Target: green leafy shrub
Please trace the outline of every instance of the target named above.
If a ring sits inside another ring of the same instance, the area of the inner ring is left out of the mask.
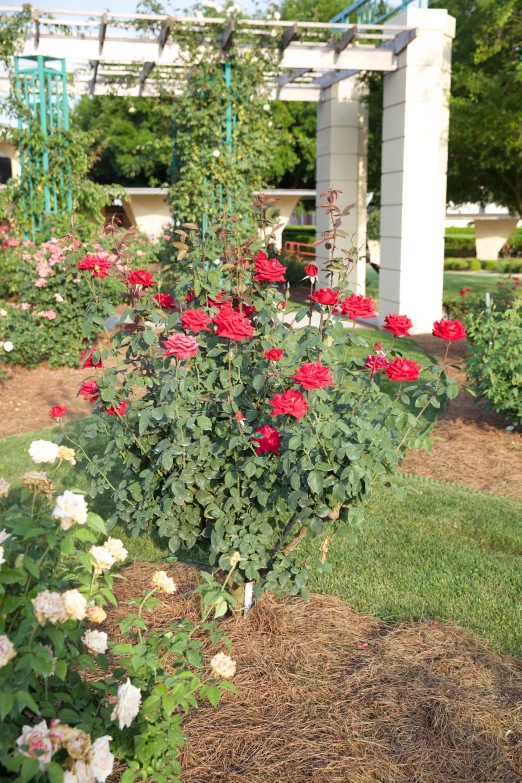
[[[522,304],[519,299],[506,309],[498,310],[493,307],[491,311],[483,310],[479,313],[475,313],[467,319],[470,344],[466,361],[466,370],[470,384],[477,394],[484,398],[495,411],[505,416],[508,421],[515,426],[522,423]]]
[[[4,231],[4,240],[0,247],[1,289],[4,296],[11,298],[0,305],[0,342],[4,345],[0,351],[0,364],[20,364],[33,369],[43,358],[48,359],[51,366],[78,366],[78,359],[81,349],[87,347],[103,328],[102,321],[92,325],[88,331],[83,332],[83,316],[91,300],[92,294],[84,278],[78,275],[69,258],[70,238],[63,241],[54,238],[35,247],[33,242],[22,240]],[[130,249],[125,260],[132,256],[137,264],[150,263],[157,260],[155,246],[143,235],[130,232],[126,235],[126,247]],[[99,254],[103,257],[109,257],[112,237],[102,237],[101,242],[78,242],[78,252]],[[107,294],[115,304],[124,288],[115,276],[108,284]]]
[[[469,260],[469,269],[472,271],[480,271],[482,268],[482,264],[480,260],[474,258]]]
[[[175,592],[175,583],[165,572],[157,572],[139,600],[130,603],[128,614],[122,618],[117,640],[95,627],[105,620],[107,606],[118,603],[112,590],[116,576],[109,570],[128,555],[119,539],[106,538],[104,521],[88,511],[84,496],[68,491],[55,498],[53,481],[43,472],[35,471],[23,475],[20,499],[9,496],[9,484],[0,480],[0,520],[0,591],[2,611],[0,615],[0,773],[2,781],[20,783],[36,780],[57,783],[75,780],[104,781],[112,772],[114,757],[126,768],[121,779],[128,783],[136,779],[179,782],[179,749],[184,741],[181,716],[204,698],[216,705],[223,689],[235,689],[223,676],[234,675],[234,662],[223,653],[210,661],[214,676],[204,682],[199,673],[203,666],[203,640],[227,642],[212,615],[223,615],[232,597],[206,573],[199,589],[204,609],[201,623],[195,624],[181,618],[173,621],[167,632],[148,632],[144,617],[162,603],[153,594]],[[35,461],[49,463],[60,459],[74,460],[74,451],[49,441],[32,442],[30,452]]]
[[[315,241],[316,235],[316,226],[287,225],[284,229],[283,234],[283,243],[287,241],[303,243],[304,244],[311,244]]]
[[[471,259],[459,258],[444,258],[444,269],[448,271],[453,271],[466,270],[470,268],[470,263]]]
[[[462,236],[454,236],[446,233],[444,243],[445,250],[444,251],[446,257],[462,255],[466,253],[471,257],[476,254],[475,238],[473,234],[468,237]]]
[[[484,293],[475,293],[470,289],[463,288],[458,295],[445,295],[443,301],[444,310],[450,318],[462,320],[468,326],[469,318],[473,318],[481,314],[486,308],[486,301]],[[516,299],[520,294],[520,288],[516,278],[507,278],[498,282],[491,293],[491,301],[496,311],[503,311],[512,306]]]
[[[323,537],[323,555],[314,566],[325,570],[329,564],[322,562],[331,535],[354,532],[363,521],[364,507],[376,482],[395,487],[393,473],[406,444],[429,449],[432,443],[420,436],[420,418],[429,404],[438,409],[446,395],[454,397],[458,389],[438,365],[426,367],[427,381],[418,381],[420,366],[401,357],[398,343],[387,356],[378,346],[371,362],[378,362],[373,375],[365,359],[353,355],[353,346],[371,347],[332,312],[336,303],[348,313],[363,308],[367,318],[374,312],[372,300],[348,295],[346,280],[358,251],[341,256],[337,243],[346,244],[346,234],[339,228],[340,210],[335,203],[336,191],[326,193],[334,221],[327,237],[331,255],[326,272],[339,278],[335,292],[325,288],[313,295],[319,298],[291,317],[299,328],[281,318],[285,299],[275,283],[284,280],[285,269],[260,251],[266,244],[258,238],[243,240],[233,218],[220,217],[202,238],[194,223],[177,229],[179,254],[173,273],[175,298],[182,314],[172,311],[173,297],[153,301],[154,280],[128,276],[129,309],[121,316],[126,325],[113,337],[111,348],[97,352],[93,362],[111,360],[111,364],[82,386],[82,394],[96,405],[84,435],[86,440],[103,431],[110,437],[108,448],[92,467],[92,493],[104,491],[107,485],[98,470],[107,475],[117,462],[124,477],[113,493],[117,508],[116,518],[128,526],[134,537],[154,525],[173,551],[199,546],[208,550],[211,563],[223,568],[235,550],[242,554],[234,582],[255,581],[255,595],[286,590],[307,597],[306,583],[313,563],[300,558],[298,544],[305,536]],[[103,281],[87,277],[94,296],[86,317],[86,330],[95,318],[112,314],[112,306],[103,297]],[[262,194],[256,201],[264,236],[270,237],[273,213]],[[397,390],[392,396],[381,389],[381,374],[385,371]],[[218,241],[221,245],[222,268],[208,265]],[[417,417],[403,407],[411,402],[420,410]],[[403,367],[402,382],[391,377],[396,368]]]

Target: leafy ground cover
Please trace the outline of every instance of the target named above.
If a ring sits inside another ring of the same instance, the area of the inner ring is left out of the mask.
[[[328,559],[333,566],[332,574],[315,577],[311,586],[314,591],[336,595],[344,599],[356,610],[388,619],[446,619],[470,628],[504,649],[519,655],[522,647],[522,529],[520,525],[522,501],[467,490],[448,484],[440,484],[405,478],[404,482],[415,489],[402,501],[383,491],[377,491],[370,501],[366,521],[357,541],[349,538],[337,539],[329,550]],[[56,427],[0,440],[0,473],[6,480],[15,482],[22,472],[34,468],[27,453],[30,442],[36,438],[51,439],[58,433]],[[132,540],[121,525],[112,534],[122,539],[132,558],[159,562],[170,555],[158,538],[146,534]],[[82,467],[62,466],[58,475],[58,489],[85,489],[90,481]],[[90,508],[106,518],[113,508],[110,496],[106,494],[89,503]],[[94,441],[89,449],[92,453],[105,447],[101,441]],[[82,426],[80,421],[69,426],[72,434]],[[202,554],[195,551],[193,561],[201,560]]]

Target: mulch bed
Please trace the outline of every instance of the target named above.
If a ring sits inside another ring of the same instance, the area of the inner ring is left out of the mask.
[[[522,663],[506,656],[501,656],[463,630],[445,624],[419,623],[390,624],[356,613],[338,598],[314,595],[308,605],[298,598],[266,599],[254,606],[246,620],[235,616],[222,622],[231,641],[238,671],[234,680],[239,694],[226,693],[216,709],[204,703],[183,720],[187,741],[181,757],[184,783],[471,783],[513,783],[522,779]],[[163,605],[146,619],[150,630],[166,630],[177,617],[198,618],[199,598],[187,593],[198,582],[198,569],[177,563],[166,568],[178,585],[178,593],[163,598]],[[123,604],[111,610],[104,627],[112,640],[119,638],[118,619],[126,614],[124,601],[137,598],[148,587],[157,564],[139,563],[122,572],[127,581],[117,583],[116,592]],[[204,651],[207,661],[215,650]]]

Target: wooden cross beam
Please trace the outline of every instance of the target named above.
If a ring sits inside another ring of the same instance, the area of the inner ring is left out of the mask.
[[[218,43],[222,52],[226,52],[230,46],[232,42],[233,37],[236,30],[236,24],[235,20],[231,20],[224,31],[218,36]]]
[[[296,37],[298,33],[298,24],[294,23],[284,31],[282,38],[279,44],[280,51],[284,51]]]

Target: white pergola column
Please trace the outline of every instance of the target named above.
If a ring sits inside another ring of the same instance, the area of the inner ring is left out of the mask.
[[[343,217],[342,229],[352,236],[355,246],[361,249],[361,254],[365,257],[366,235],[367,126],[367,108],[362,99],[362,90],[356,75],[327,88],[323,93],[324,99],[318,103],[317,116],[317,154],[316,171],[317,203],[316,216],[317,238],[330,227],[330,219],[318,205],[326,201],[319,198],[320,193],[332,187],[341,191],[337,204],[342,208],[353,203],[356,205],[349,216]],[[365,258],[363,258],[349,276],[349,287],[358,294],[365,294]],[[317,266],[321,269],[329,255],[323,244],[317,247]],[[319,285],[330,285],[329,279],[324,272],[319,271]],[[347,239],[340,243],[342,247],[351,248],[351,241]]]
[[[452,38],[455,34],[455,21],[446,10],[410,8],[391,19],[390,24],[403,25],[418,29],[418,35],[398,56],[398,70],[384,76],[382,164],[381,209],[381,263],[379,279],[379,319],[381,324],[386,314],[395,313],[408,315],[414,324],[412,332],[420,334],[431,331],[432,325],[442,314],[444,240]]]

